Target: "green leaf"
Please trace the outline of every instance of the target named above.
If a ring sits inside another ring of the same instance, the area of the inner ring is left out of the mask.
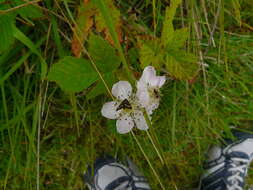
[[[170,75],[178,79],[184,80],[188,80],[193,78],[197,73],[199,69],[199,66],[198,66],[196,57],[192,54],[181,51],[175,51],[173,52],[172,52],[166,56],[166,60],[165,65]]]
[[[91,64],[88,60],[84,59],[67,56],[51,67],[48,77],[49,80],[54,81],[64,90],[70,92],[79,92],[87,88],[99,78],[98,75],[91,65]]]
[[[33,19],[35,18],[39,18],[43,16],[42,10],[34,5],[32,4],[25,6],[21,8],[17,9],[17,13],[18,13],[24,18],[29,18]],[[19,6],[26,3],[22,0],[14,0],[14,4],[15,6]]]
[[[94,2],[98,7],[102,16],[103,16],[105,23],[113,40],[114,44],[118,51],[125,70],[127,74],[127,77],[130,83],[134,84],[134,77],[129,68],[121,46],[120,42],[118,38],[118,35],[116,31],[116,27],[114,26],[114,22],[111,9],[109,9],[108,2],[112,2],[112,0],[105,1],[103,0],[94,0]]]
[[[103,72],[103,73],[110,72],[118,68],[121,62],[119,57],[117,56],[116,51],[109,43],[100,37],[96,35],[92,34],[90,37],[88,42],[89,46],[88,50],[99,70]]]
[[[163,60],[163,52],[158,43],[160,42],[158,40],[154,41],[156,40],[148,42],[144,42],[141,44],[140,53],[140,57],[141,67],[144,68],[149,65],[152,65],[156,67],[156,68],[160,68],[162,66]]]
[[[12,15],[6,14],[8,15],[0,15],[0,48],[0,53],[1,53],[6,50],[13,44],[14,40],[13,32],[13,28],[15,25],[15,17],[12,16]]]
[[[178,6],[181,2],[181,0],[172,0],[170,6],[166,8],[166,11],[163,26],[161,37],[161,41],[165,47],[168,43],[172,41],[174,33],[173,21],[176,11],[176,10]]]

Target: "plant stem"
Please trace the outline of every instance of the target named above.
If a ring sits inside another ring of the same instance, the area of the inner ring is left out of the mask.
[[[133,131],[131,131],[131,133],[140,149],[145,158],[154,174],[158,181],[162,189],[163,190],[165,190],[165,188],[162,183],[158,175],[152,165],[149,159],[141,146],[140,143],[135,135]]]
[[[164,161],[159,151],[154,142],[152,137],[148,131],[149,130],[146,131],[149,138],[153,146],[156,151],[159,158],[162,164],[164,164]]]
[[[157,147],[156,146],[152,137],[148,131],[147,129],[146,132],[148,136],[148,137],[152,144],[160,160],[163,165],[164,163],[164,161]],[[152,124],[148,116],[148,115],[144,109],[143,113],[144,111],[144,117],[146,121],[149,128],[149,130],[152,126]]]

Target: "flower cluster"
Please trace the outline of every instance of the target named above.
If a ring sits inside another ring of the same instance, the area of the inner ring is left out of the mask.
[[[154,110],[158,108],[160,100],[160,89],[166,81],[165,76],[156,76],[156,72],[153,66],[147,66],[144,70],[142,75],[140,79],[137,83],[137,92],[135,93],[132,92],[132,88],[129,82],[125,81],[120,81],[114,84],[112,88],[112,94],[115,98],[115,100],[110,102],[105,103],[102,108],[101,112],[104,117],[111,119],[117,119],[116,123],[117,131],[122,134],[127,133],[131,131],[134,126],[141,130],[147,130],[148,126],[144,116],[143,110],[145,109],[149,117],[153,112]]]

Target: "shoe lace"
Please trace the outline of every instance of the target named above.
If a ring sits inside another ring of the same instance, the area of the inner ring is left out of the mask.
[[[232,167],[227,170],[232,174],[227,178],[228,184],[227,186],[228,190],[243,190],[243,188],[239,183],[244,181],[244,177],[241,176],[244,176],[247,170],[248,166],[249,160],[244,158],[232,158],[231,157],[230,162],[231,160],[230,167]],[[242,174],[244,175],[241,175]]]

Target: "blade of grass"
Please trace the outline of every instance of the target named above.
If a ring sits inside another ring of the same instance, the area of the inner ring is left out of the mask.
[[[140,143],[135,135],[133,131],[131,131],[131,133],[135,140],[137,144],[145,158],[149,165],[151,169],[159,183],[162,189],[165,190],[165,188],[162,183],[157,173],[151,163],[148,157],[144,151]]]
[[[13,126],[17,125],[17,124],[21,119],[21,117],[25,116],[23,115],[30,111],[34,108],[34,104],[29,104],[31,105],[26,106],[26,108],[22,110],[23,111],[19,113],[14,117],[7,121],[9,122],[7,123],[6,124],[1,126],[0,131],[1,132],[9,128],[12,128],[9,126]]]
[[[177,89],[176,82],[174,83],[173,94],[173,103],[172,118],[172,144],[174,147],[175,143],[175,137],[176,121],[176,108],[177,110],[176,103],[177,105],[176,100]]]
[[[0,77],[0,85],[2,85],[4,81],[8,79],[17,69],[21,67],[28,58],[31,55],[32,51],[29,51],[29,52],[22,56],[17,62],[14,66],[12,66],[10,70],[5,74],[4,75],[1,79]],[[37,47],[38,47],[44,42],[46,38],[42,38],[35,46],[35,50],[36,48]]]
[[[36,4],[41,1],[43,0],[33,0],[35,1],[30,1],[23,4],[19,5],[15,7],[10,8],[5,10],[0,10],[0,15],[10,13],[8,12],[12,12],[18,9],[28,6],[32,4]]]
[[[61,57],[62,58],[65,54],[66,56],[66,54],[63,48],[64,46],[62,44],[58,30],[59,27],[58,26],[55,16],[52,15],[51,17],[52,25],[53,34],[54,40],[56,44],[57,48],[57,50],[59,57]]]
[[[38,115],[37,132],[37,152],[36,157],[37,155],[36,171],[36,190],[39,190],[40,188],[40,144],[41,128],[41,119],[42,113],[41,115],[42,111],[42,91],[43,93],[42,85],[44,84],[40,84],[40,90],[38,100]]]
[[[152,4],[153,14],[153,18],[154,30],[154,34],[156,34],[157,27],[156,18],[156,0],[152,0]]]
[[[159,151],[159,150],[156,145],[153,139],[148,130],[146,130],[146,132],[150,141],[152,144],[162,164],[163,164],[165,163],[161,154]],[[150,120],[146,111],[142,111],[144,112],[144,116],[146,121],[149,128],[150,129],[152,128],[152,124]],[[152,131],[153,133],[155,132],[153,131]]]
[[[16,27],[14,27],[14,37],[28,47],[31,51],[32,52],[38,56],[40,60],[41,66],[41,79],[44,80],[46,76],[47,70],[47,64],[44,58],[43,57],[41,52],[40,52],[35,44],[20,30]],[[45,36],[44,39],[45,41]]]
[[[71,93],[70,96],[71,105],[72,105],[74,113],[75,121],[77,129],[77,133],[78,137],[80,137],[79,120],[77,106],[77,102],[75,94]]]

